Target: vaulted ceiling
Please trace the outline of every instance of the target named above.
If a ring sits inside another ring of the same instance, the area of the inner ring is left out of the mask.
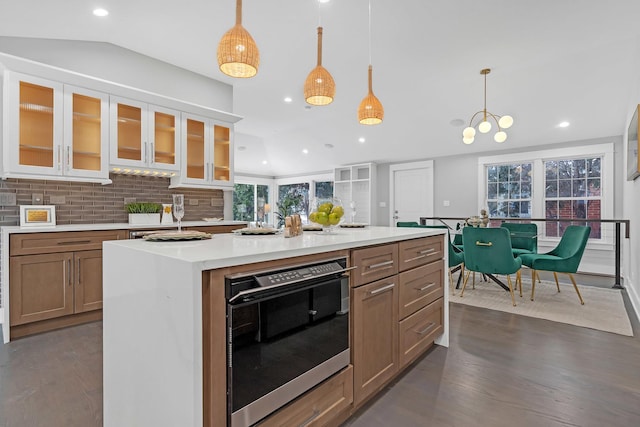
[[[277,176],[328,170],[338,165],[367,161],[384,162],[407,161],[451,155],[529,147],[624,134],[630,104],[637,102],[630,95],[640,81],[640,4],[637,0],[595,1],[556,0],[520,1],[498,0],[401,0],[372,0],[371,51],[374,91],[385,107],[384,123],[367,127],[357,123],[356,110],[367,91],[367,68],[369,64],[368,0],[335,0],[319,5],[316,0],[244,0],[243,24],[258,43],[261,59],[258,75],[251,79],[232,79],[219,72],[215,56],[219,39],[235,22],[235,0],[99,0],[22,0],[0,2],[0,35],[99,41],[109,42],[234,85],[234,112],[245,118],[236,124],[236,171]],[[334,103],[323,107],[308,107],[302,96],[303,81],[316,63],[316,29],[320,21],[324,28],[323,63],[335,79],[337,89]],[[511,114],[515,121],[504,144],[493,142],[493,132],[478,136],[472,145],[463,145],[461,131],[474,113],[483,108],[483,68],[492,68],[487,80],[487,109],[497,115]],[[110,10],[107,18],[96,18],[90,13],[96,5]],[[556,127],[562,121],[570,122],[569,128]]]

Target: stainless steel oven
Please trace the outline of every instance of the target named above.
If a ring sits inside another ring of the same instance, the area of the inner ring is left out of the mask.
[[[350,360],[349,343],[349,315],[347,263],[346,257],[310,264],[293,266],[273,271],[226,276],[227,320],[227,381],[229,425],[233,427],[252,425],[348,365]]]

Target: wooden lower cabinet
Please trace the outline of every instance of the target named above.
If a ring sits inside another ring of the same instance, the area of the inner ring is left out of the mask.
[[[64,253],[64,252],[39,255],[16,256],[10,258],[10,325],[12,326],[54,318],[74,313],[73,273],[72,273],[73,253]]]
[[[15,256],[10,258],[10,310],[11,326],[55,318],[67,315],[102,309],[102,250],[91,250],[91,251],[65,252],[37,255]]]
[[[397,275],[352,289],[352,317],[354,381],[354,403],[357,405],[376,392],[398,373],[398,294]]]
[[[353,367],[349,366],[302,396],[259,423],[259,427],[288,427],[293,426],[320,427],[332,422],[335,416],[349,407],[353,401]]]

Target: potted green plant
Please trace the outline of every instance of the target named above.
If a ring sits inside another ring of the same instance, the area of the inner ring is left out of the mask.
[[[160,224],[160,217],[162,209],[162,205],[157,203],[145,202],[133,202],[125,205],[125,209],[129,215],[129,224]]]

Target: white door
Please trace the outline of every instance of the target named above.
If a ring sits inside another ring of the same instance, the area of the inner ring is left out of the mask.
[[[405,164],[393,165],[390,166],[390,188],[391,192],[390,199],[390,212],[391,214],[390,225],[394,227],[397,222],[412,221],[419,222],[421,217],[434,216],[433,161],[425,161]]]

